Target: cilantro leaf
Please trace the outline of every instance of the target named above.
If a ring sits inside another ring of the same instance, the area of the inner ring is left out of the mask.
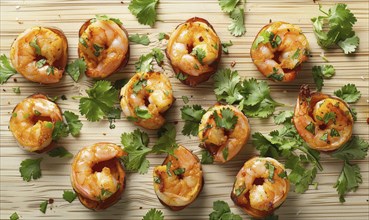
[[[213,202],[213,212],[209,214],[209,220],[227,220],[225,219],[234,220],[242,220],[242,217],[238,215],[232,213],[229,206],[226,202],[218,200],[218,201]]]
[[[204,164],[213,164],[214,159],[212,155],[211,156],[210,152],[205,150],[206,151],[202,151],[201,163]]]
[[[74,157],[73,156],[73,154],[71,153],[63,147],[56,147],[58,148],[54,148],[47,153],[50,157],[70,158]]]
[[[147,109],[141,109],[140,107],[136,107],[134,110],[136,115],[138,115],[136,116],[142,119],[150,119],[152,116]]]
[[[193,105],[192,107],[188,105],[186,105],[181,108],[181,117],[184,121],[185,119],[185,124],[182,130],[182,134],[188,136],[192,135],[196,137],[199,131],[199,125],[201,121],[202,117],[205,113],[206,111],[199,105]]]
[[[198,61],[202,64],[203,64],[203,60],[206,56],[206,52],[203,48],[197,47],[193,49],[191,53],[191,55],[194,55]]]
[[[86,90],[88,97],[82,97],[80,100],[79,109],[81,114],[86,116],[87,120],[92,121],[92,122],[101,120],[105,116],[114,109],[115,104],[118,100],[118,91],[112,86],[110,82],[106,81],[97,81],[92,88]]]
[[[16,87],[12,88],[12,89],[15,94],[20,94],[21,93],[20,88],[21,87]]]
[[[68,129],[72,136],[77,137],[75,136],[79,135],[81,129],[83,125],[79,119],[78,115],[70,111],[65,111],[63,114],[65,118],[68,125]]]
[[[258,36],[253,43],[252,48],[252,49],[256,49],[260,43],[265,44],[269,42],[270,42],[270,37],[271,39],[272,32],[266,31],[265,30],[263,31],[262,32],[258,34]]]
[[[233,46],[233,42],[231,40],[227,43],[221,43],[222,47],[222,49],[223,53],[228,54],[229,52],[228,47]]]
[[[278,125],[281,124],[282,124],[287,121],[290,121],[294,114],[294,112],[292,111],[283,111],[278,114],[279,115],[274,116],[274,123]]]
[[[39,207],[40,207],[40,211],[45,214],[46,212],[47,207],[48,203],[47,199],[46,201],[42,202]]]
[[[345,102],[350,103],[354,103],[358,101],[360,99],[361,95],[360,91],[357,88],[354,84],[346,84],[348,85],[344,85],[341,89],[334,91],[334,94],[338,97],[344,100]]]
[[[161,32],[160,34],[159,32],[158,40],[161,41],[166,38],[166,33]]]
[[[369,144],[369,143],[365,141],[365,140],[357,136],[353,136],[350,140],[337,150],[332,153],[332,157],[334,157],[343,160],[358,160],[366,158],[368,152]]]
[[[352,165],[347,161],[345,161],[343,168],[339,177],[335,185],[334,184],[334,188],[336,188],[338,193],[340,197],[339,198],[340,202],[345,202],[344,198],[345,194],[352,191],[356,191],[361,183],[363,182],[362,180],[362,176],[360,173],[360,169],[358,165]]]
[[[96,18],[92,19],[92,22],[95,22],[97,18],[97,21],[98,20],[105,21],[109,21],[109,20],[114,22],[118,25],[121,26],[123,24],[121,20],[117,18],[110,18],[110,17],[106,15],[96,14],[95,16]]]
[[[215,110],[214,113],[213,112],[215,122],[217,127],[227,129],[225,130],[230,130],[234,128],[237,122],[238,118],[238,117],[234,115],[234,113],[231,109],[227,108],[225,109],[221,109],[221,118]]]
[[[9,78],[15,74],[17,74],[17,71],[13,68],[5,54],[2,54],[0,57],[0,62],[1,60],[0,67],[0,84],[4,84]]]
[[[244,9],[241,7],[236,7],[230,14],[231,19],[232,17],[232,21],[231,25],[228,26],[228,30],[230,31],[232,35],[238,37],[244,35],[244,34],[246,31],[244,24]]]
[[[121,158],[127,170],[135,172],[137,171],[141,174],[147,173],[149,166],[150,162],[146,159],[146,155],[151,152],[151,149],[147,147],[149,140],[147,133],[143,132],[137,129],[130,133],[123,133],[121,136],[121,141],[124,150],[128,155]]]
[[[230,12],[234,10],[239,1],[240,0],[218,0],[219,2],[220,7],[221,5],[221,10],[224,12]]]
[[[55,122],[53,131],[52,135],[52,139],[56,141],[63,137],[67,137],[69,134],[68,126],[62,121],[58,121],[56,122]]]
[[[81,74],[84,74],[87,68],[86,62],[85,62],[83,58],[78,58],[71,63],[67,65],[66,70],[66,71],[71,77],[75,82],[77,82]]]
[[[38,55],[41,55],[41,49],[37,43],[37,39],[38,40],[36,36],[35,36],[31,42],[28,44],[35,49],[35,53]]]
[[[144,35],[134,34],[135,35],[130,35],[129,37],[129,41],[139,44],[145,45],[146,46],[150,44],[150,41],[148,35]]]
[[[331,65],[324,65],[320,66],[314,66],[312,69],[313,78],[316,85],[318,91],[321,91],[323,86],[324,86],[324,78],[327,79],[331,78],[335,74],[335,70],[333,66]]]
[[[359,39],[356,35],[352,28],[357,20],[353,13],[348,9],[346,4],[336,4],[329,9],[328,13],[322,10],[319,4],[319,10],[326,15],[312,18],[311,20],[313,23],[313,29],[319,45],[325,48],[330,48],[335,46],[339,46],[346,54],[354,52],[359,43]]]
[[[23,177],[23,180],[28,182],[32,179],[36,180],[37,179],[41,177],[41,173],[40,164],[42,160],[42,158],[37,158],[39,159],[26,159],[22,161],[20,165],[19,172],[21,173],[21,177]]]
[[[156,5],[158,4],[159,0],[132,0],[130,3],[128,8],[133,15],[137,18],[139,23],[141,24],[148,25],[152,27],[154,24],[156,20],[157,15],[156,10]]]
[[[75,200],[77,196],[75,192],[71,190],[64,190],[63,197],[63,199],[69,202],[70,203],[71,203]]]
[[[14,212],[10,217],[10,220],[18,220],[19,218],[18,214],[16,213],[18,212]]]
[[[157,48],[153,48],[151,53],[152,53],[158,65],[161,66],[162,63],[164,59],[164,55],[161,49]]]
[[[164,216],[162,211],[158,210],[157,211],[154,207],[153,209],[150,209],[143,218],[142,220],[164,220]]]
[[[231,71],[231,70],[227,68],[228,69],[222,69],[217,71],[214,76],[214,85],[215,87],[214,91],[216,95],[218,101],[224,101],[230,104],[232,104],[242,99],[242,97],[239,91],[241,90],[240,78],[237,71]]]
[[[158,154],[163,153],[167,153],[173,155],[174,155],[174,150],[179,146],[176,142],[176,130],[174,125],[170,123],[166,123],[159,131],[159,138],[154,146],[153,145],[152,152]]]
[[[164,54],[162,52],[159,48],[153,48],[151,52],[151,53],[145,55],[141,55],[139,59],[135,64],[136,72],[148,72],[152,71],[153,67],[152,65],[152,61],[155,59],[158,65],[161,66],[162,63],[164,58]]]

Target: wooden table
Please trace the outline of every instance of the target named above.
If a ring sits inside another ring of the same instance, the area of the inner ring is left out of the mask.
[[[244,219],[249,219],[240,209],[234,206],[229,196],[235,176],[244,162],[257,153],[250,140],[239,155],[229,163],[222,165],[204,165],[205,181],[204,189],[196,201],[184,210],[179,212],[172,212],[161,205],[153,191],[152,178],[152,169],[163,161],[165,155],[149,157],[151,164],[148,174],[144,175],[133,173],[128,175],[126,190],[121,201],[106,211],[94,212],[83,207],[78,200],[70,204],[62,199],[63,190],[72,188],[69,180],[71,159],[61,159],[28,153],[18,148],[15,141],[8,128],[8,123],[12,110],[16,104],[26,97],[36,92],[43,92],[51,96],[65,95],[68,99],[56,101],[62,109],[78,113],[78,100],[74,100],[70,97],[83,93],[86,88],[92,85],[93,81],[83,76],[77,84],[69,76],[65,76],[59,84],[47,86],[29,82],[16,74],[17,83],[12,80],[1,86],[1,142],[0,146],[1,163],[1,219],[7,219],[16,210],[23,219],[140,219],[152,207],[163,211],[166,219],[208,219],[214,200],[223,200],[229,203],[233,212],[241,214]],[[208,20],[214,27],[223,42],[231,40],[235,45],[229,48],[231,54],[222,56],[222,67],[229,67],[232,61],[236,62],[235,68],[244,77],[265,80],[252,63],[249,53],[251,44],[256,34],[270,19],[286,21],[300,26],[311,44],[312,58],[304,65],[303,70],[294,82],[283,84],[268,81],[274,100],[291,105],[277,110],[292,109],[300,86],[305,83],[314,85],[311,74],[312,66],[325,63],[320,56],[323,50],[317,45],[310,18],[320,15],[318,4],[310,0],[248,0],[245,12],[247,34],[239,39],[231,36],[227,29],[231,21],[227,14],[222,12],[216,0],[161,0],[158,6],[158,20],[153,29],[139,24],[128,10],[129,1],[109,0],[104,1],[92,0],[17,1],[1,0],[1,53],[9,54],[11,42],[25,29],[35,25],[60,27],[65,33],[69,43],[69,60],[74,60],[77,56],[78,30],[85,20],[92,18],[96,14],[104,14],[121,19],[130,34],[148,34],[152,42],[149,46],[131,45],[131,56],[127,68],[108,79],[112,81],[132,76],[134,72],[134,64],[142,54],[148,53],[154,47],[165,48],[166,42],[158,42],[158,33],[163,32],[169,33],[181,22],[193,16],[199,16]],[[363,183],[357,192],[348,194],[344,205],[339,202],[337,192],[333,187],[342,167],[341,162],[322,154],[322,164],[325,170],[317,175],[318,189],[311,188],[304,194],[289,193],[287,200],[277,212],[281,219],[369,219],[369,160],[355,161],[360,166],[363,177]],[[336,75],[330,80],[325,80],[323,92],[331,94],[345,84],[350,83],[356,84],[362,94],[362,98],[354,105],[358,112],[358,120],[355,125],[354,133],[369,141],[369,126],[366,121],[368,117],[369,74],[368,70],[369,52],[368,42],[369,4],[366,0],[346,0],[347,5],[354,13],[358,20],[354,28],[361,40],[359,49],[355,54],[348,56],[338,49],[333,49],[325,52],[325,56],[336,69]],[[190,104],[200,104],[207,108],[216,102],[213,90],[213,81],[211,80],[193,89],[182,84],[173,76],[171,68],[166,61],[164,68],[172,83],[177,100],[167,115],[168,122],[177,122],[177,141],[200,155],[198,139],[185,137],[180,132],[184,124],[180,117],[180,109],[184,104],[180,96],[185,95],[190,98]],[[82,117],[83,127],[81,135],[77,138],[69,137],[58,142],[58,146],[64,146],[75,155],[81,147],[100,141],[120,142],[120,134],[132,131],[137,127],[125,119],[117,120],[115,129],[110,129],[106,120],[92,124]],[[42,166],[42,178],[29,182],[22,181],[18,170],[22,159],[43,157]],[[266,133],[278,127],[273,122],[272,118],[263,120],[250,118],[252,132],[260,131]],[[54,199],[51,211],[48,207],[46,215],[39,211],[39,203],[50,198]],[[147,131],[153,144],[156,137],[156,131]],[[326,8],[338,1],[320,1]],[[13,93],[12,87],[20,87],[21,95]]]

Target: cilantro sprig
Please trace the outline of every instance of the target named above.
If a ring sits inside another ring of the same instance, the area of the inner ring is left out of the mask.
[[[96,22],[96,20],[105,21],[109,21],[109,20],[114,22],[118,25],[121,26],[123,24],[121,20],[117,18],[112,18],[106,15],[102,14],[97,14],[96,13],[95,18],[91,19],[91,22]]]
[[[88,96],[80,99],[79,107],[80,113],[86,117],[90,121],[94,122],[99,121],[105,117],[108,117],[109,114],[114,111],[118,111],[115,105],[118,101],[118,92],[110,82],[101,80],[103,81],[97,81],[92,88],[86,90]]]
[[[234,115],[234,113],[231,109],[227,108],[223,109],[221,109],[220,116],[215,110],[213,114],[215,122],[217,127],[227,129],[225,130],[230,130],[234,128],[237,123],[238,117]]]
[[[341,89],[334,91],[334,95],[342,99],[346,102],[349,103],[353,103],[357,102],[360,98],[361,97],[361,93],[357,88],[355,84],[345,84]]]
[[[139,23],[141,24],[148,25],[152,27],[155,24],[157,16],[156,9],[157,3],[158,5],[159,0],[132,0],[130,3],[128,8],[133,15],[137,18]]]
[[[273,114],[275,107],[284,105],[273,100],[270,94],[269,85],[265,82],[260,82],[253,78],[248,80],[241,80],[239,76],[237,71],[232,71],[229,69],[221,69],[215,73],[214,80],[215,89],[214,89],[218,102],[224,102],[230,104],[238,104],[239,109],[241,109],[247,116],[254,117],[266,118]]]
[[[2,54],[0,57],[0,83],[1,85],[7,82],[8,79],[12,76],[16,74],[17,74],[17,72],[10,63],[9,59],[7,58],[5,54]]]
[[[72,79],[76,82],[79,80],[80,76],[80,75],[85,73],[87,68],[87,65],[83,58],[79,58],[75,60],[72,63],[68,64],[66,68],[66,72],[70,75]]]
[[[161,66],[164,58],[164,54],[162,52],[159,48],[153,48],[151,52],[147,54],[143,55],[141,55],[139,59],[135,64],[136,72],[143,72],[143,73],[152,71],[153,69],[152,61],[153,63],[154,59],[158,65]]]
[[[348,9],[346,4],[336,4],[329,9],[328,12],[322,10],[322,6],[319,4],[319,10],[325,15],[312,18],[314,32],[318,42],[318,44],[324,48],[329,48],[333,47],[338,46],[347,54],[355,52],[359,44],[359,39],[354,30],[353,31],[353,26],[357,20],[353,13]]]
[[[185,122],[185,124],[182,130],[182,134],[188,136],[192,135],[193,136],[197,136],[199,129],[199,125],[201,121],[202,117],[205,113],[206,111],[199,105],[194,105],[192,106],[186,105],[181,108],[181,117]]]
[[[69,111],[65,111],[63,114],[65,119],[66,119],[67,124],[62,121],[57,121],[54,125],[54,127],[52,135],[52,140],[56,141],[63,137],[67,137],[70,133],[74,137],[78,136],[83,125],[79,119],[79,116],[74,113]]]
[[[335,68],[331,65],[324,65],[320,66],[314,66],[312,69],[312,73],[314,81],[316,85],[318,91],[321,91],[323,86],[324,86],[324,79],[329,79],[333,77],[335,73]]]
[[[144,35],[135,34],[134,35],[130,35],[129,37],[129,41],[134,43],[141,44],[145,46],[149,45],[150,43],[150,41],[148,35],[142,34]]]
[[[19,171],[21,174],[21,178],[22,176],[23,180],[28,182],[32,179],[36,180],[37,179],[41,177],[42,173],[41,174],[40,164],[42,160],[42,158],[37,158],[39,159],[26,159],[22,161],[20,165]]]
[[[213,212],[209,214],[209,220],[214,220],[227,219],[238,220],[242,220],[242,217],[238,215],[232,213],[229,206],[226,202],[218,200],[218,201],[213,202]]]
[[[143,218],[142,220],[164,220],[164,217],[163,212],[154,208],[152,209],[150,209]]]
[[[230,18],[232,19],[232,23],[228,26],[228,29],[232,35],[238,37],[243,35],[246,31],[245,27],[244,10],[244,5],[246,1],[234,0],[219,0],[219,4],[223,12],[229,13]],[[239,2],[243,2],[243,5],[237,6]]]

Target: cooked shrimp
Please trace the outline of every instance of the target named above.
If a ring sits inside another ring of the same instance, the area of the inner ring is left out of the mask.
[[[236,107],[229,105],[217,105],[207,111],[203,116],[200,123],[198,136],[199,136],[201,142],[200,146],[206,148],[214,157],[214,161],[222,163],[226,162],[230,160],[235,156],[236,156],[246,143],[249,137],[250,133],[250,128],[247,117],[238,109]],[[217,114],[217,117],[223,118],[223,110],[230,111],[233,116],[237,118],[233,128],[227,129],[218,125],[215,119],[215,114]]]
[[[199,158],[183,146],[179,146],[174,152],[174,155],[168,155],[161,166],[155,167],[153,171],[154,186],[154,190],[161,203],[173,210],[181,210],[193,202],[197,197],[201,191],[203,186],[203,174]]]
[[[128,34],[122,25],[119,25],[111,20],[105,20],[91,19],[83,24],[79,31],[79,37],[78,51],[79,57],[84,59],[87,65],[86,76],[99,79],[108,77],[119,69],[127,64],[129,57],[129,49]]]
[[[72,164],[71,183],[79,198],[82,204],[88,208],[96,210],[104,209],[116,203],[120,198],[125,186],[125,172],[119,158],[125,154],[121,147],[111,143],[100,142],[90,146],[82,148],[75,157]]]
[[[291,24],[279,21],[271,23],[262,28],[254,40],[251,50],[251,56],[255,65],[263,75],[275,81],[279,81],[288,82],[294,80],[298,72],[301,68],[302,63],[308,60],[309,50],[309,43],[299,27]]]
[[[344,101],[336,97],[323,94],[318,92],[312,93],[307,85],[302,85],[297,101],[294,113],[293,120],[295,126],[299,134],[311,148],[322,151],[331,151],[339,148],[351,138],[354,120],[349,107]]]
[[[290,185],[285,172],[283,165],[273,158],[254,157],[246,162],[238,173],[232,190],[231,197],[235,204],[241,207],[248,214],[256,218],[262,218],[269,215],[285,201],[289,190]]]
[[[121,99],[120,103],[123,113],[126,115],[128,119],[134,121],[138,125],[148,129],[158,129],[165,123],[165,119],[163,115],[171,106],[173,104],[174,100],[171,83],[165,75],[158,72],[150,72],[146,73],[136,73],[125,86],[121,90]]]
[[[182,76],[178,77],[183,83],[191,86],[195,86],[200,83],[208,80],[209,78],[216,70],[221,57],[221,43],[219,38],[212,26],[205,19],[194,17],[179,25],[171,35],[167,45],[166,54],[174,70],[177,75],[182,74]]]
[[[56,83],[59,82],[63,75],[67,63],[68,53],[68,47],[67,40],[63,32],[55,28],[39,27],[33,27],[26,30],[18,36],[11,46],[10,55],[10,59],[12,64],[17,71],[27,79],[31,81],[46,84]]]
[[[40,153],[49,150],[52,146],[52,135],[56,121],[62,121],[62,114],[57,104],[49,100],[45,95],[39,94],[35,94],[18,103],[13,111],[9,127],[19,146],[27,151]]]

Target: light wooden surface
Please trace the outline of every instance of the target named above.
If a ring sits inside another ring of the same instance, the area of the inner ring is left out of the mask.
[[[205,176],[205,186],[197,200],[183,211],[173,212],[161,205],[154,193],[152,183],[152,167],[162,163],[164,156],[150,156],[151,168],[147,175],[129,174],[127,180],[127,188],[120,202],[107,210],[100,212],[94,212],[86,209],[77,200],[70,204],[62,199],[63,190],[71,188],[69,176],[71,159],[55,159],[44,155],[30,154],[18,148],[8,128],[10,113],[16,104],[26,97],[36,92],[44,92],[50,96],[65,95],[69,99],[57,101],[63,110],[69,110],[78,113],[78,101],[70,98],[81,93],[93,82],[85,77],[75,84],[69,76],[65,76],[59,84],[47,86],[29,82],[17,74],[18,83],[10,79],[8,83],[1,86],[1,139],[0,149],[1,185],[1,219],[7,219],[16,210],[23,219],[140,219],[151,208],[156,208],[165,212],[165,219],[208,219],[208,215],[212,210],[212,203],[216,200],[223,200],[229,203],[233,212],[241,214],[244,219],[250,218],[234,205],[229,196],[235,175],[246,160],[257,153],[250,140],[235,160],[223,165],[203,165]],[[109,80],[128,78],[134,73],[134,64],[140,55],[147,53],[154,47],[165,48],[165,42],[158,42],[157,37],[159,32],[169,33],[181,22],[193,16],[206,18],[214,27],[223,42],[232,40],[234,44],[230,49],[230,54],[222,57],[222,67],[229,67],[232,61],[236,61],[236,68],[242,76],[265,80],[252,63],[249,52],[253,39],[261,27],[268,23],[270,19],[286,21],[300,26],[310,42],[313,56],[304,66],[303,70],[294,82],[286,84],[279,84],[268,81],[272,91],[272,95],[277,101],[290,104],[286,109],[292,109],[301,83],[313,84],[311,73],[312,66],[325,63],[319,56],[323,50],[317,45],[312,29],[310,18],[319,15],[318,4],[310,0],[248,0],[245,12],[247,34],[239,39],[231,36],[227,29],[231,19],[226,14],[222,13],[216,0],[161,0],[158,6],[158,21],[153,28],[141,25],[137,21],[128,11],[129,1],[109,0],[104,1],[90,0],[82,1],[62,0],[35,1],[37,0],[7,1],[1,0],[1,43],[0,52],[8,55],[11,43],[23,30],[34,25],[55,26],[63,30],[68,38],[70,62],[77,57],[78,30],[85,20],[92,18],[96,14],[104,14],[121,19],[130,34],[139,33],[149,33],[152,42],[149,46],[131,45],[131,57],[126,69],[112,76]],[[342,163],[322,153],[322,164],[325,170],[317,175],[318,189],[311,189],[302,195],[291,192],[283,205],[277,212],[281,219],[369,219],[369,160],[357,161],[362,171],[363,183],[357,192],[348,194],[344,204],[340,204],[337,193],[333,186],[341,170]],[[358,118],[353,133],[369,140],[369,126],[366,122],[369,112],[368,66],[369,56],[368,40],[369,4],[367,0],[343,0],[357,17],[358,21],[354,28],[361,40],[359,50],[353,55],[345,56],[341,50],[335,48],[324,53],[337,72],[332,80],[325,80],[324,92],[330,94],[348,82],[356,84],[362,93],[362,98],[354,106],[358,112]],[[190,99],[190,104],[200,104],[207,108],[215,103],[212,80],[193,89],[181,84],[177,79],[170,77],[177,100],[168,113],[168,121],[177,123],[177,141],[200,155],[197,139],[182,136],[180,132],[183,126],[179,109],[183,106],[182,95],[187,95]],[[120,133],[133,131],[136,127],[125,119],[117,120],[115,129],[109,129],[107,121],[91,123],[81,116],[84,126],[79,138],[68,137],[57,144],[65,147],[74,154],[82,147],[100,141],[120,142]],[[29,182],[23,182],[18,170],[22,159],[43,157],[42,166],[42,178]],[[252,132],[259,131],[265,133],[277,128],[272,119],[250,119]],[[45,215],[39,211],[39,203],[52,197],[55,201]],[[155,140],[156,131],[148,131],[152,144]],[[320,1],[326,8],[338,1]],[[12,87],[21,87],[21,94],[17,95],[12,92]],[[172,77],[171,67],[166,63],[165,72]]]

